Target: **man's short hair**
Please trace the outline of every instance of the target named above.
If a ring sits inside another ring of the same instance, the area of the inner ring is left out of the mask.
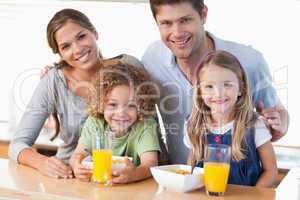
[[[194,9],[198,12],[201,17],[202,15],[202,11],[204,7],[204,3],[203,0],[150,0],[150,5],[153,17],[156,19],[156,15],[158,10],[158,7],[164,5],[172,5],[177,4],[184,3],[186,2],[191,4]]]

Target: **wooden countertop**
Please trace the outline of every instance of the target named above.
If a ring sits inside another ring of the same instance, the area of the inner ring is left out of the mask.
[[[239,199],[246,200],[262,200],[275,199],[275,189],[270,189],[230,185],[229,185],[226,193],[224,197],[215,198],[209,197],[205,194],[204,188],[188,193],[183,193],[167,190],[161,187],[151,178],[147,180],[131,184],[108,187],[91,183],[87,183],[81,182],[75,179],[54,179],[46,177],[38,173],[37,171],[25,166],[19,165],[12,161],[5,159],[0,159],[0,197],[7,197],[21,199],[39,199],[43,200],[54,199],[58,200],[62,199],[82,199],[86,200],[99,199],[104,200],[108,199],[125,200],[166,200],[170,199],[175,200],[187,199],[191,200],[208,199],[216,199],[235,200]]]

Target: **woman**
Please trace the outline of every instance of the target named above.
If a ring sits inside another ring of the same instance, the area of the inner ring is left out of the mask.
[[[89,92],[91,88],[91,77],[99,67],[103,66],[103,58],[97,46],[98,34],[95,28],[87,17],[82,13],[73,9],[63,9],[55,14],[47,26],[47,40],[54,53],[58,53],[61,59],[61,61],[43,77],[36,89],[24,114],[20,122],[15,135],[10,144],[9,151],[9,157],[14,160],[20,163],[34,168],[46,176],[58,178],[72,178],[73,174],[71,168],[67,163],[77,144],[81,128],[87,117],[86,107],[89,100]],[[63,144],[59,146],[56,156],[48,157],[38,153],[31,147],[37,138],[44,123],[50,113],[57,113],[60,123],[58,123],[56,132],[60,132],[60,137],[63,141]],[[121,62],[139,62],[133,58],[125,55],[119,58]]]

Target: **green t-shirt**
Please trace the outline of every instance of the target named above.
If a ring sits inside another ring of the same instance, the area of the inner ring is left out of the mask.
[[[128,156],[133,158],[133,162],[136,167],[140,164],[140,157],[144,152],[153,151],[160,151],[159,141],[157,135],[157,122],[153,119],[145,119],[145,120],[137,122],[131,126],[127,134],[119,138],[113,138],[112,143],[112,151],[113,155],[118,156]],[[78,142],[86,147],[90,151],[92,151],[92,134],[98,131],[101,133],[105,133],[109,131],[108,125],[103,120],[89,116],[86,121],[82,130],[80,138]]]

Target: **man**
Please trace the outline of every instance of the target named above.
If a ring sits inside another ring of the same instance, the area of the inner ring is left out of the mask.
[[[171,163],[185,163],[187,158],[188,150],[183,143],[183,127],[184,121],[190,113],[192,106],[193,83],[195,79],[194,72],[200,59],[208,52],[217,49],[228,51],[237,57],[246,71],[250,84],[250,89],[253,103],[259,112],[264,116],[272,134],[272,140],[276,141],[286,133],[288,125],[288,113],[281,104],[271,83],[271,78],[267,64],[261,54],[252,48],[244,45],[222,40],[205,31],[204,25],[206,21],[207,13],[207,9],[202,0],[150,0],[151,10],[160,32],[161,40],[150,45],[146,51],[142,59],[144,65],[146,69],[152,76],[157,81],[161,84],[161,98],[159,107],[167,134],[167,141],[170,158]]]

